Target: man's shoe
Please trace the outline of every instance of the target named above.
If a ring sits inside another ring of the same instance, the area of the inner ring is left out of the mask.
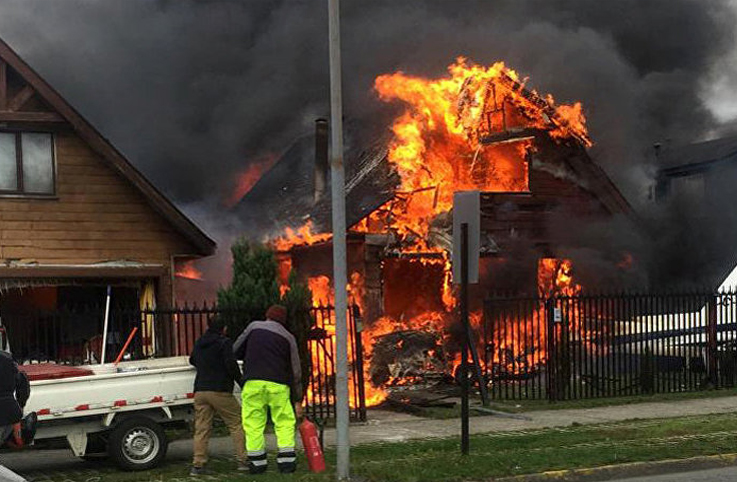
[[[248,468],[250,474],[252,475],[256,475],[265,473],[267,471],[268,467],[266,464],[257,466],[251,463],[249,463]]]
[[[279,464],[278,469],[280,473],[294,473],[296,470],[296,463],[282,463],[284,464]]]
[[[196,476],[205,475],[209,474],[209,471],[203,467],[200,467],[192,466],[189,473],[190,476]]]

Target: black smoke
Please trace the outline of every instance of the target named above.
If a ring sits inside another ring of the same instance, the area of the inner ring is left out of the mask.
[[[56,0],[1,0],[0,5],[0,34],[126,153],[156,184],[181,204],[222,198],[231,189],[233,177],[255,156],[283,150],[295,135],[309,131],[313,117],[328,113],[327,9],[325,0],[240,1]],[[656,140],[696,138],[716,125],[701,99],[702,87],[714,72],[713,66],[734,47],[734,11],[727,2],[682,0],[554,1],[342,1],[345,116],[381,120],[387,108],[375,99],[371,87],[377,74],[398,70],[437,77],[458,54],[484,64],[501,59],[530,79],[533,86],[563,101],[583,100],[596,146],[591,152],[632,196],[641,193],[644,151]]]
[[[0,35],[126,154],[153,182],[181,206],[199,206],[193,213],[204,223],[222,217],[221,201],[229,196],[236,176],[251,160],[283,152],[296,136],[310,133],[314,118],[328,115],[327,0],[107,0],[101,3],[87,0],[0,0]],[[371,87],[378,74],[400,70],[413,74],[439,76],[459,54],[483,65],[503,59],[540,91],[552,93],[560,102],[583,101],[595,145],[590,151],[634,204],[644,198],[652,171],[650,151],[654,141],[697,139],[719,126],[703,101],[705,86],[720,73],[720,66],[735,47],[735,10],[729,1],[669,0],[547,0],[533,1],[453,0],[343,0],[342,5],[343,68],[345,117],[388,126],[391,109],[377,100]],[[350,132],[347,143],[361,143],[361,135]]]

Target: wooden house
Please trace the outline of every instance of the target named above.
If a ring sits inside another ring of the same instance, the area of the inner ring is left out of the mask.
[[[21,314],[44,312],[85,305],[105,305],[107,289],[111,287],[113,305],[135,307],[148,305],[169,306],[174,302],[173,281],[175,262],[211,255],[216,244],[148,181],[128,160],[4,42],[0,40],[0,316],[4,325],[16,325],[16,338]],[[69,327],[73,336],[86,337],[88,327]]]

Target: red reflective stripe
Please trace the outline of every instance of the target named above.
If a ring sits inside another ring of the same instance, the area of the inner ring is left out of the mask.
[[[194,393],[188,393],[187,392],[186,397],[190,399],[193,398],[194,398]]]
[[[163,402],[163,397],[161,396],[156,396],[151,399],[151,403],[154,403]]]
[[[114,402],[113,406],[120,407],[128,405],[126,400],[118,400]]]
[[[83,404],[75,407],[76,412],[77,411],[88,410],[89,408],[89,404]]]
[[[42,409],[38,411],[37,410],[37,415],[47,415],[51,414],[51,413],[50,409],[46,408],[47,409]]]

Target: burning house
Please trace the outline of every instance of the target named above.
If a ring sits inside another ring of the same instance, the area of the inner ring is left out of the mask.
[[[483,299],[488,293],[502,291],[535,294],[570,293],[581,289],[572,277],[577,260],[569,256],[575,246],[567,242],[588,224],[617,217],[632,219],[632,208],[600,167],[586,153],[590,145],[581,104],[556,105],[551,96],[544,97],[526,87],[517,74],[499,63],[487,68],[460,59],[449,67],[448,75],[439,79],[426,79],[399,73],[379,76],[374,83],[379,99],[402,106],[389,132],[372,142],[346,151],[346,196],[348,232],[349,295],[363,314],[368,400],[375,403],[385,395],[382,387],[405,383],[420,374],[450,373],[459,358],[454,331],[455,299],[451,282],[450,259],[453,192],[465,190],[481,190],[482,257],[481,280],[471,291],[473,324],[480,325]],[[328,157],[326,122],[317,121],[314,145],[311,136],[298,140],[255,185],[234,209],[246,220],[270,234],[278,251],[285,276],[293,268],[309,283],[316,306],[331,302],[330,200],[326,188]],[[612,270],[621,262],[621,253],[612,253]],[[259,218],[247,217],[258,211]]]

